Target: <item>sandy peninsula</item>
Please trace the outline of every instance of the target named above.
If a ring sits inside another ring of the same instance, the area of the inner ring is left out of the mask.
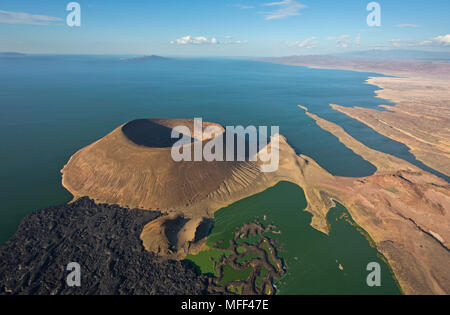
[[[370,77],[366,82],[382,88],[376,92],[378,97],[394,102],[395,106],[382,105],[379,110],[357,107],[344,107],[337,104],[330,104],[334,109],[365,124],[381,134],[406,145],[417,160],[445,175],[450,177],[450,63],[419,61],[389,61],[342,58],[330,56],[295,56],[291,57],[271,58],[263,58],[264,61],[297,66],[305,66],[313,68],[348,70],[366,72],[374,72],[391,76],[389,77]]]

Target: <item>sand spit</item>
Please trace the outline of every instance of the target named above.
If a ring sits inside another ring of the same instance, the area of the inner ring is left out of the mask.
[[[309,177],[305,180],[309,189],[324,193],[344,204],[356,222],[369,233],[381,253],[388,259],[403,290],[408,294],[450,294],[450,253],[449,249],[450,231],[450,186],[445,180],[426,172],[407,162],[393,156],[370,149],[350,136],[339,126],[308,112],[306,113],[317,122],[320,127],[336,136],[346,146],[377,167],[377,172],[372,176],[364,178],[352,178],[334,177],[334,182],[324,181],[321,176]]]
[[[450,254],[449,249],[450,231],[450,185],[443,180],[395,157],[370,149],[347,134],[341,127],[308,112],[306,107],[302,107],[321,127],[334,135],[349,148],[376,166],[378,170],[375,175],[365,178],[346,178],[333,176],[309,157],[297,154],[282,135],[279,142],[280,164],[278,171],[273,173],[261,173],[257,162],[187,162],[175,163],[167,154],[167,148],[154,148],[137,145],[126,137],[120,127],[102,139],[76,153],[62,170],[64,186],[76,197],[87,196],[101,203],[114,203],[125,206],[150,209],[158,209],[169,214],[151,222],[143,229],[141,235],[145,248],[168,258],[182,259],[189,253],[199,252],[204,243],[204,238],[198,236],[198,230],[204,221],[213,217],[214,212],[241,199],[259,193],[283,180],[295,183],[304,189],[308,204],[307,210],[313,214],[312,226],[325,233],[329,232],[326,216],[335,199],[348,209],[356,223],[370,234],[381,253],[389,260],[396,277],[405,293],[412,294],[450,294]],[[172,122],[151,120],[169,128]],[[274,144],[269,144],[270,151]]]
[[[263,58],[258,60],[294,66],[304,66],[312,68],[347,70],[365,72],[374,72],[396,77],[372,77],[367,80],[368,83],[382,88],[377,93],[378,97],[396,102],[395,106],[381,105],[386,111],[358,107],[350,108],[332,104],[333,108],[367,125],[379,133],[394,140],[402,143],[409,147],[412,154],[421,162],[445,175],[450,177],[450,63],[421,61],[368,60],[357,58],[342,58],[331,56],[291,56],[293,57]]]
[[[412,77],[404,78],[376,77],[368,79],[368,83],[378,86],[383,89],[376,92],[377,96],[384,99],[389,99],[397,104],[393,106],[382,105],[386,111],[356,107],[350,108],[337,105],[331,105],[334,109],[369,126],[380,134],[402,143],[409,147],[412,154],[419,160],[430,167],[450,177],[450,81]]]

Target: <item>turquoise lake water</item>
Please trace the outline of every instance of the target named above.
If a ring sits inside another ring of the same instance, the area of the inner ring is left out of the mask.
[[[360,123],[332,110],[328,103],[350,106],[375,107],[389,102],[374,97],[376,88],[364,82],[373,74],[331,70],[319,70],[242,60],[218,59],[176,59],[160,62],[151,61],[131,62],[121,61],[119,56],[43,56],[0,57],[0,139],[1,143],[0,168],[0,244],[6,241],[15,231],[22,218],[32,211],[52,205],[68,202],[72,198],[61,186],[60,170],[75,151],[102,137],[120,124],[138,118],[191,118],[198,117],[225,125],[277,125],[297,152],[310,156],[326,169],[336,175],[356,177],[374,174],[375,167],[348,149],[333,136],[316,125],[297,105],[307,106],[310,111],[339,124],[354,137],[372,148],[398,156],[426,169],[431,170],[413,158],[405,146],[382,136]]]

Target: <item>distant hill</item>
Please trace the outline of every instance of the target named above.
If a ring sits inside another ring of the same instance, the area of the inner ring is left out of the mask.
[[[162,61],[169,60],[169,58],[162,57],[157,55],[149,55],[147,56],[143,56],[127,58],[121,58],[122,61],[144,61],[148,60],[155,61]]]
[[[450,52],[433,52],[429,51],[409,50],[385,50],[375,49],[373,50],[357,51],[335,54],[334,55],[338,57],[349,58],[354,58],[378,60],[382,59],[388,61],[388,60],[405,61],[431,61],[450,62]]]
[[[15,52],[0,52],[0,57],[12,57],[19,56],[23,56],[26,54]]]
[[[361,54],[353,57],[340,55],[340,57],[328,55],[314,55],[292,56],[264,58],[255,58],[254,60],[270,62],[287,65],[303,66],[315,68],[328,69],[335,69],[355,71],[379,73],[387,75],[402,76],[440,77],[446,76],[450,70],[450,59],[446,62],[438,59],[430,60],[420,60],[408,59],[406,56],[402,59],[384,58],[380,57],[376,58]]]

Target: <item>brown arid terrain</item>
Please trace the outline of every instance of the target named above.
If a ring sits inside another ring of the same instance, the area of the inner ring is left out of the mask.
[[[255,60],[262,61],[271,62],[279,64],[298,66],[302,66],[319,69],[334,69],[355,71],[362,72],[368,72],[381,73],[387,75],[403,77],[412,77],[416,76],[424,78],[437,78],[444,79],[450,72],[450,63],[425,61],[409,60],[400,61],[396,60],[379,60],[356,58],[345,58],[328,55],[309,55],[305,56],[293,56],[283,57],[261,58]]]
[[[200,228],[218,209],[248,196],[261,192],[283,180],[295,183],[304,189],[308,204],[307,210],[313,214],[312,226],[321,232],[328,233],[326,215],[335,199],[348,209],[356,223],[369,233],[378,249],[388,260],[403,291],[407,294],[450,294],[450,253],[449,249],[450,231],[450,186],[446,181],[396,157],[370,149],[347,134],[341,127],[308,112],[306,107],[300,106],[320,127],[336,136],[343,144],[378,168],[374,175],[364,178],[347,178],[333,176],[307,156],[297,154],[282,135],[279,140],[280,163],[279,168],[275,173],[261,173],[257,162],[173,162],[166,148],[137,145],[125,135],[121,126],[102,139],[81,150],[73,156],[63,170],[63,184],[75,197],[88,196],[96,201],[149,209],[159,209],[169,214],[151,222],[144,228],[141,237],[146,249],[168,258],[182,259],[189,253],[195,253],[203,248],[205,237]],[[150,120],[169,129],[181,121]],[[269,150],[274,149],[274,142],[270,142]]]
[[[386,61],[342,58],[330,56],[292,56],[294,57],[267,58],[263,60],[288,65],[305,66],[313,68],[336,69],[369,72],[375,72],[395,77],[371,77],[366,81],[381,88],[377,93],[378,97],[395,102],[395,106],[382,105],[379,110],[357,107],[352,108],[331,104],[334,109],[365,124],[381,134],[406,145],[417,160],[445,175],[450,177],[450,63],[418,61]]]

